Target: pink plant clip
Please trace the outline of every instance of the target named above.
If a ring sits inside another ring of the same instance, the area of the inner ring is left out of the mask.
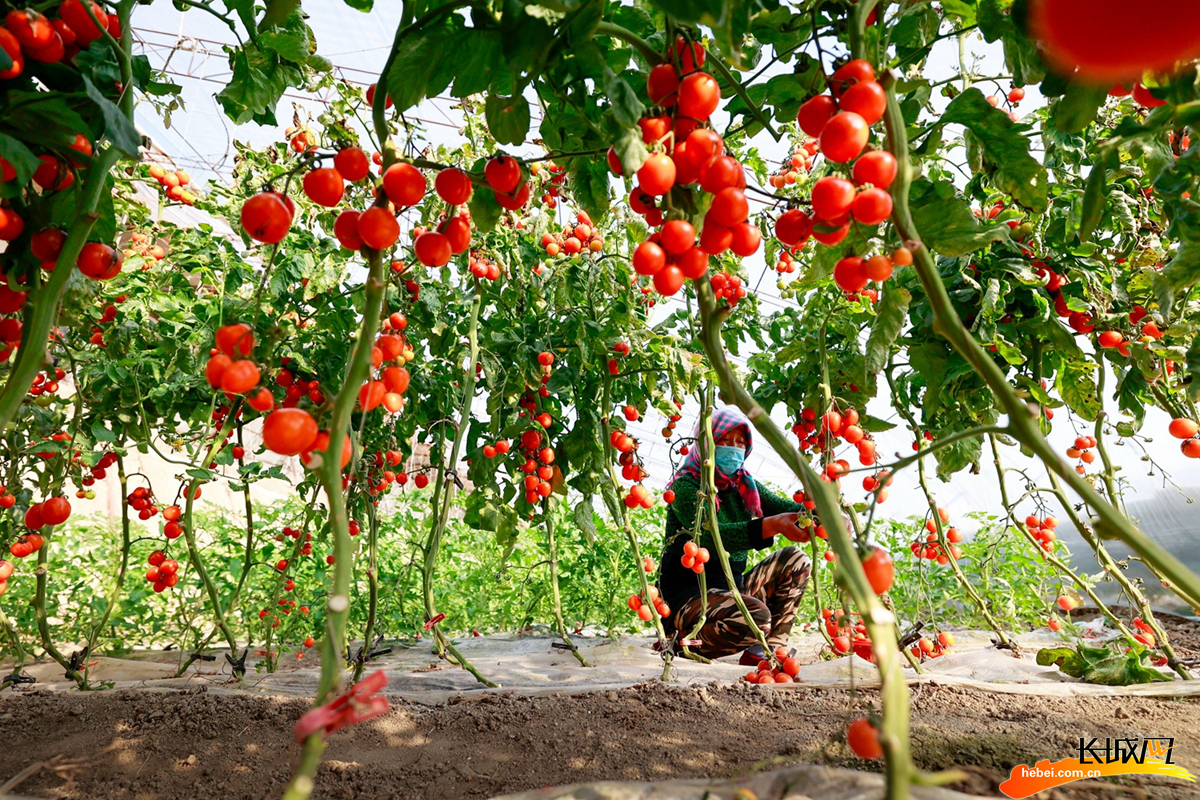
[[[375,695],[387,685],[388,679],[384,670],[378,670],[352,687],[345,693],[326,704],[313,709],[306,713],[295,723],[293,734],[297,743],[303,743],[309,736],[323,730],[326,735],[331,734],[344,727],[361,722],[388,712],[390,707],[387,697]]]

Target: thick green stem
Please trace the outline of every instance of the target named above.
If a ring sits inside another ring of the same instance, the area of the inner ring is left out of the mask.
[[[378,518],[376,506],[368,498],[366,505],[368,516],[368,567],[367,572],[369,601],[368,616],[364,630],[362,657],[354,664],[353,683],[360,680],[371,650],[374,636],[378,602],[378,569],[377,564],[378,546]]]
[[[100,216],[95,211],[105,187],[105,177],[121,157],[120,152],[110,145],[95,156],[81,180],[82,190],[75,219],[68,227],[68,235],[48,280],[30,294],[22,329],[20,346],[0,396],[0,429],[5,428],[15,417],[35,377],[44,364],[49,333],[55,322],[60,302],[80,252],[87,241],[93,226]]]
[[[986,602],[966,577],[958,564],[946,535],[945,526],[941,518],[939,508],[928,486],[925,463],[924,459],[918,459],[919,483],[926,500],[939,544],[957,581],[969,598],[977,607],[991,629],[997,634],[1000,643],[1006,646],[1012,645],[1008,637],[991,614]]]
[[[890,72],[883,79],[887,97],[886,122],[889,149],[897,160],[897,176],[891,187],[894,204],[892,220],[899,235],[913,255],[915,269],[934,316],[933,327],[973,368],[991,389],[1002,411],[1009,416],[1009,433],[1027,447],[1055,474],[1068,484],[1097,514],[1097,533],[1103,538],[1116,538],[1126,543],[1150,566],[1161,571],[1169,580],[1170,587],[1195,608],[1200,609],[1200,578],[1158,544],[1146,536],[1059,456],[1041,432],[1034,414],[1009,383],[1003,371],[969,334],[956,313],[931,253],[923,244],[909,210],[909,193],[912,177],[904,119],[895,92],[895,75]]]
[[[478,323],[482,302],[481,288],[476,286],[468,323],[468,357],[462,382],[463,397],[448,462],[439,460],[434,519],[426,549],[423,582],[427,620],[431,620],[437,615],[432,580],[443,536],[448,523],[458,476],[457,469],[471,418],[471,406],[474,399],[476,383],[476,364],[479,358]],[[456,662],[473,675],[480,683],[497,689],[499,685],[483,676],[460,652],[449,638],[435,625],[432,631],[440,651],[448,651]]]
[[[606,35],[623,41],[630,45],[642,55],[651,66],[663,63],[665,59],[657,50],[644,39],[620,25],[602,20],[596,24],[594,31],[595,35]]]
[[[89,635],[87,646],[89,652],[93,651],[101,633],[108,621],[118,601],[127,573],[131,543],[129,504],[123,500],[128,497],[126,472],[123,458],[117,450],[116,452],[119,484],[121,488],[121,529],[122,537],[120,563],[103,613],[93,626]]]
[[[896,618],[879,600],[866,577],[858,552],[841,516],[837,492],[833,485],[823,480],[796,448],[789,445],[786,435],[741,384],[728,361],[721,336],[721,326],[724,320],[709,281],[701,277],[693,282],[698,296],[701,322],[702,345],[717,376],[723,401],[734,403],[744,412],[756,429],[801,481],[807,495],[815,501],[818,515],[826,527],[829,543],[838,557],[840,578],[867,626],[880,676],[883,716],[880,738],[886,758],[887,796],[890,800],[907,799],[914,772],[909,747],[909,697],[903,675],[895,632]]]
[[[582,666],[587,667],[591,666],[570,639],[563,615],[558,577],[558,558],[555,534],[554,519],[555,504],[549,497],[544,505],[544,510],[549,556],[549,569],[552,597],[552,606],[556,624],[560,637],[569,648],[572,654]]]

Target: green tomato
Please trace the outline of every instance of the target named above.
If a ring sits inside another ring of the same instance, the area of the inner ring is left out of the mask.
[[[95,491],[91,489],[85,490],[85,498],[89,500],[95,499],[96,495]]]
[[[53,404],[54,400],[53,396],[43,394],[34,399],[34,403],[42,408],[46,408]]]

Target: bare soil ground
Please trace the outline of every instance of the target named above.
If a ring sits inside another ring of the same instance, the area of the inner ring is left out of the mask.
[[[749,686],[676,687],[647,683],[627,690],[532,698],[493,694],[469,701],[431,707],[396,701],[392,713],[333,735],[317,783],[317,798],[481,798],[546,786],[602,780],[725,777],[800,762],[864,768],[840,741],[849,715],[879,700],[873,691],[783,690]],[[11,790],[23,796],[62,798],[277,798],[289,775],[297,749],[291,741],[292,723],[308,708],[305,702],[223,693],[165,693],[129,690],[59,694],[36,690],[0,695],[0,785],[34,763],[54,758],[78,768],[37,771]],[[970,778],[950,788],[992,796],[1014,765],[1073,756],[1079,737],[1174,736],[1176,762],[1200,773],[1200,701],[1132,698],[1046,698],[927,686],[913,690],[913,751],[922,768],[962,767]],[[1042,795],[1057,800],[1199,797],[1196,787],[1156,777],[1077,784]]]

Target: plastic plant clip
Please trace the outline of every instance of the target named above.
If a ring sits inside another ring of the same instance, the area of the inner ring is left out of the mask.
[[[424,630],[428,631],[437,624],[446,618],[446,613],[440,613],[428,621],[424,625]]]
[[[302,743],[310,736],[320,731],[328,735],[346,727],[386,713],[391,709],[387,698],[375,694],[387,685],[388,679],[384,670],[378,670],[352,687],[345,693],[326,704],[313,709],[303,715],[295,724],[293,733],[296,743]]]

